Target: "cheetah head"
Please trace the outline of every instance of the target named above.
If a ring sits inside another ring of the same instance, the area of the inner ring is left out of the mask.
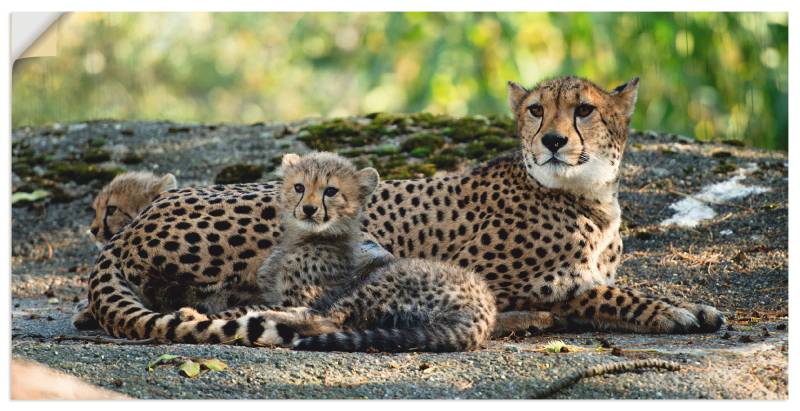
[[[636,101],[639,79],[635,78],[609,92],[587,80],[575,77],[563,77],[542,82],[529,90],[513,82],[508,82],[509,102],[517,121],[517,133],[521,141],[524,162],[529,175],[545,187],[561,189],[597,198],[616,190],[619,168],[628,134],[628,128]]]
[[[169,173],[160,177],[148,172],[127,172],[116,177],[102,189],[95,199],[92,206],[95,212],[95,216],[88,233],[93,237],[98,248],[102,249],[105,244],[143,209],[150,204],[157,195],[164,191],[177,188],[177,182],[175,177]]]
[[[283,185],[281,195],[282,220],[287,227],[307,232],[335,235],[355,232],[358,228],[360,213],[368,198],[379,184],[379,173],[373,168],[358,169],[348,160],[335,154],[326,152],[314,152],[301,157],[296,154],[285,154],[282,160]]]

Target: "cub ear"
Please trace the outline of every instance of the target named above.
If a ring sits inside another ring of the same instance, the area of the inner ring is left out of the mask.
[[[376,189],[379,182],[380,178],[379,174],[377,170],[371,167],[367,167],[357,172],[357,176],[359,184],[360,190],[360,195],[365,198],[372,194],[375,189]]]
[[[282,158],[282,162],[281,166],[282,168],[286,168],[296,164],[300,161],[300,156],[294,153],[286,153]]]
[[[639,82],[639,77],[636,77],[631,80],[617,87],[610,93],[617,102],[622,108],[627,118],[630,119],[634,111],[637,98]]]
[[[176,189],[178,186],[176,178],[172,173],[168,173],[160,178],[158,185],[159,192],[168,191],[166,190]]]
[[[512,81],[508,81],[508,99],[509,105],[512,111],[516,114],[518,108],[524,98],[528,95],[529,91],[522,86]]]

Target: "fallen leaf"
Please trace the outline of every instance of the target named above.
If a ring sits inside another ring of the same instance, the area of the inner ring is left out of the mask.
[[[563,348],[567,345],[562,341],[558,340],[554,340],[547,343],[544,347],[545,351],[554,353],[558,353],[562,352],[562,348]]]
[[[17,192],[12,194],[11,203],[12,205],[20,201],[26,201],[33,202],[47,197],[51,194],[47,191],[43,190],[36,190],[30,193],[26,192]]]
[[[201,369],[200,364],[195,362],[191,360],[187,360],[181,364],[179,368],[181,373],[186,377],[193,378],[200,374]]]
[[[205,359],[201,360],[200,364],[206,368],[213,371],[222,371],[226,369],[227,365],[223,362],[217,359]]]
[[[152,371],[154,366],[168,363],[178,358],[178,356],[177,355],[167,354],[162,354],[162,355],[151,361],[147,364],[148,371]]]

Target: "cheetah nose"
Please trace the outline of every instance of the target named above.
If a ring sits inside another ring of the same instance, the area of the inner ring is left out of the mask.
[[[307,217],[310,217],[314,215],[318,208],[316,206],[310,205],[304,205],[302,208],[303,211]]]
[[[553,153],[555,153],[562,147],[566,145],[568,140],[567,137],[556,134],[545,134],[542,139],[542,144]]]

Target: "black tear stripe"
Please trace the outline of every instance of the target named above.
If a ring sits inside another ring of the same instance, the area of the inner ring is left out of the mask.
[[[581,142],[582,148],[582,152],[585,146],[583,137],[577,126],[577,118],[578,118],[576,114],[573,114],[573,126],[577,133]]]
[[[296,220],[297,217],[296,214],[296,210],[302,201],[304,197],[305,190],[301,193],[301,197],[293,208],[293,216]]]
[[[324,212],[323,221],[326,222],[329,220],[328,214],[327,212],[327,208],[325,200],[326,197],[323,191],[322,200],[322,204]]]
[[[325,192],[326,191],[329,184],[330,179],[330,175],[327,175],[326,178],[325,188],[323,188],[322,199],[321,203],[322,203],[323,208],[324,212],[323,218],[323,222],[327,222],[329,220],[328,216],[326,203],[325,201],[326,197]]]
[[[108,204],[110,200],[111,199],[107,199],[105,206],[104,214],[103,219],[103,233],[106,239],[110,239],[113,235],[108,227],[107,218],[108,220]]]
[[[541,119],[540,117],[539,123],[540,123],[535,134],[534,133],[534,138],[539,134],[543,125],[544,121],[544,113]]]

